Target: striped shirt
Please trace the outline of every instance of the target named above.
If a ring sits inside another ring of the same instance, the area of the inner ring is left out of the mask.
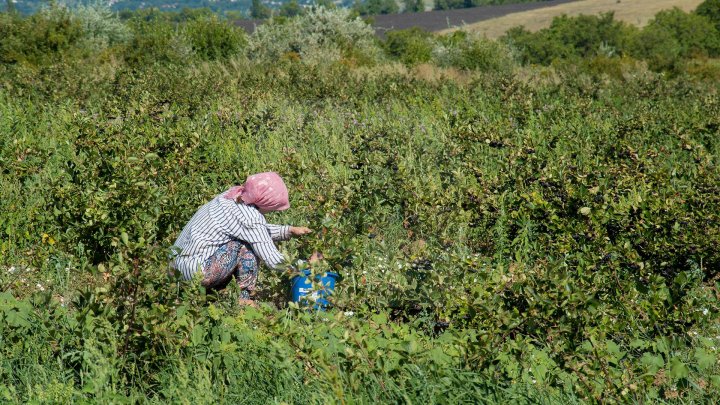
[[[232,240],[240,240],[248,243],[252,248],[253,252],[263,260],[268,267],[276,268],[284,261],[284,257],[277,249],[273,241],[286,240],[290,238],[289,226],[268,224],[262,214],[253,206],[246,205],[224,197],[220,194],[199,209],[184,228],[174,244],[176,254],[171,264],[175,268],[180,271],[185,279],[191,279],[198,270],[202,272],[205,261],[214,254],[219,247]]]

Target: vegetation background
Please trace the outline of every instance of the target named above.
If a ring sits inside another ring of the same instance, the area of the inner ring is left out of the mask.
[[[442,10],[466,8],[489,5],[529,3],[546,0],[318,0],[212,0],[182,0],[178,1],[162,0],[114,0],[108,3],[112,11],[122,12],[154,9],[175,12],[186,10],[201,9],[222,15],[233,19],[250,18],[266,18],[271,15],[278,16],[293,16],[300,13],[304,10],[318,5],[329,8],[349,8],[363,15],[372,15],[405,12],[416,12],[428,10]],[[14,10],[24,14],[31,14],[38,11],[48,4],[46,0],[4,0],[0,6],[0,10]],[[77,0],[66,0],[61,3],[74,7],[87,4],[89,1]]]
[[[720,392],[719,344],[720,172],[718,168],[720,1],[707,0],[692,12],[666,9],[641,29],[613,19],[613,15],[561,17],[537,33],[518,27],[496,41],[461,32],[438,36],[418,30],[390,32],[383,41],[349,11],[318,8],[292,18],[275,19],[248,35],[214,15],[142,12],[121,19],[103,7],[51,7],[31,15],[0,13],[0,332],[0,398],[4,402],[226,403],[387,402],[712,402]],[[179,281],[167,272],[170,244],[198,206],[248,174],[263,170],[279,170],[290,185],[292,209],[271,218],[276,223],[307,224],[317,230],[314,238],[289,242],[283,248],[292,263],[318,249],[328,258],[313,271],[335,270],[343,276],[328,312],[311,312],[286,303],[290,275],[263,271],[258,299],[268,304],[258,309],[238,309],[232,291],[210,295],[194,281]]]

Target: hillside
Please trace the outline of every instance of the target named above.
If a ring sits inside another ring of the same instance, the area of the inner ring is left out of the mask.
[[[525,11],[466,25],[461,28],[453,28],[440,31],[445,33],[460,29],[482,33],[490,38],[496,38],[502,35],[507,29],[521,25],[531,31],[536,31],[549,26],[553,18],[564,14],[574,16],[582,14],[593,15],[609,12],[614,12],[616,19],[640,26],[644,25],[660,10],[677,7],[685,11],[694,10],[703,0],[582,0],[555,6]]]

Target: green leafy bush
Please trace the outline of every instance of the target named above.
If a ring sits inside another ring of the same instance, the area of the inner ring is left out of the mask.
[[[32,64],[40,64],[58,60],[67,54],[81,51],[79,46],[84,38],[84,34],[82,24],[76,20],[68,9],[58,6],[53,6],[26,19],[11,13],[0,13],[0,35],[3,39],[0,43],[0,63],[11,63],[26,62]]]
[[[354,11],[363,16],[367,16],[398,13],[399,9],[398,3],[394,0],[357,0],[353,6]]]
[[[463,32],[456,32],[440,39],[433,51],[433,59],[439,66],[449,66],[467,70],[503,72],[511,72],[516,65],[515,56],[512,49],[503,43],[475,35],[469,35]]]
[[[475,7],[476,5],[474,1],[470,0],[438,0],[434,2],[434,10],[443,10],[463,8]]]
[[[720,55],[720,34],[715,28],[711,22],[703,16],[684,12],[677,8],[672,9],[659,12],[652,21],[648,24],[647,29],[654,33],[661,31],[665,31],[676,40],[679,47],[679,55],[682,57],[699,56],[715,56]]]
[[[97,3],[90,5],[81,5],[71,11],[73,18],[81,25],[84,36],[84,40],[88,42],[86,46],[96,51],[101,50],[113,45],[122,44],[128,41],[131,37],[131,31],[124,23],[120,21],[112,11],[106,6]]]
[[[525,63],[548,64],[557,59],[564,59],[578,57],[588,57],[600,55],[611,55],[621,53],[624,48],[628,33],[632,31],[628,26],[621,22],[615,21],[612,13],[606,13],[600,16],[581,15],[577,17],[562,16],[554,18],[549,28],[543,29],[536,33],[532,33],[519,26],[508,31],[504,37],[504,41],[517,49],[524,64]]]
[[[208,60],[225,59],[230,57],[239,55],[247,43],[244,32],[240,29],[235,27],[224,21],[219,21],[216,17],[204,19],[197,19],[189,23],[185,27],[185,32],[196,56],[204,60]]]
[[[671,70],[675,68],[680,59],[682,49],[680,44],[673,34],[668,30],[656,25],[650,25],[641,30],[631,38],[630,43],[628,48],[629,54],[636,58],[642,59],[648,62],[650,67],[656,70]]]
[[[252,59],[275,62],[282,59],[299,59],[304,63],[310,65],[339,61],[343,58],[353,58],[365,63],[371,63],[377,56],[377,48],[374,41],[373,31],[371,27],[358,18],[352,19],[349,11],[344,9],[330,10],[323,8],[315,8],[308,13],[281,24],[271,22],[258,27],[249,39],[248,56]]]
[[[430,61],[432,56],[433,44],[433,39],[430,33],[419,28],[415,27],[410,29],[389,31],[383,44],[384,49],[388,55],[408,65],[414,65]]]
[[[193,49],[188,39],[177,28],[174,24],[167,22],[153,22],[133,21],[131,25],[133,32],[133,37],[126,47],[125,58],[126,62],[132,65],[143,65],[155,63],[168,63],[179,64],[193,59]]]
[[[714,24],[717,31],[720,32],[720,1],[716,0],[706,0],[699,5],[695,11],[695,14],[702,16],[706,18],[712,23]]]

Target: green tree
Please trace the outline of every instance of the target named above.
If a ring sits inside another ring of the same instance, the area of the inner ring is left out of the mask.
[[[252,18],[259,19],[266,19],[271,16],[271,12],[270,8],[264,5],[261,0],[252,0],[252,2],[250,14]]]
[[[557,59],[563,59],[575,57],[590,57],[600,54],[606,54],[621,53],[625,46],[628,35],[632,32],[632,28],[619,21],[615,21],[612,13],[606,13],[600,16],[583,15],[576,17],[562,16],[554,18],[550,27],[533,34],[521,27],[513,28],[506,33],[503,39],[519,51],[521,60],[526,63],[548,64]]]
[[[433,46],[431,35],[430,33],[419,28],[414,27],[409,29],[389,31],[383,46],[387,54],[409,65],[414,65],[420,63],[427,62],[431,59]]]
[[[436,0],[434,10],[442,10],[457,9],[474,7],[480,4],[475,0]]]
[[[395,0],[366,0],[361,2],[357,1],[353,7],[353,8],[357,10],[360,15],[371,15],[390,14],[399,12],[399,8]]]
[[[711,21],[702,15],[687,13],[678,8],[660,11],[648,25],[646,29],[659,30],[666,30],[678,43],[680,47],[679,55],[682,57],[701,56],[715,56],[720,55],[720,35]]]
[[[11,0],[6,0],[6,12],[11,14],[16,12],[16,9],[13,1]]]
[[[292,17],[303,14],[303,9],[296,0],[291,0],[283,4],[280,9],[280,15],[287,17]]]
[[[422,0],[404,0],[404,12],[421,12],[425,10],[424,1]]]
[[[335,9],[336,7],[335,3],[331,0],[316,0],[314,4],[318,7],[322,7],[328,9]]]
[[[241,20],[245,18],[245,16],[242,11],[236,10],[229,10],[224,13],[225,18],[232,21],[235,20]]]
[[[650,68],[654,70],[671,70],[675,67],[681,52],[681,46],[670,31],[656,25],[652,25],[645,28],[632,37],[628,49],[628,53],[633,57],[647,61]]]
[[[695,10],[695,14],[703,16],[710,20],[715,26],[718,31],[720,31],[720,0],[706,0],[698,6],[699,7]]]
[[[186,29],[186,34],[196,56],[206,60],[210,60],[225,59],[239,53],[242,48],[246,45],[246,40],[243,31],[235,27],[226,21],[221,21],[216,17],[192,21],[188,23]]]

